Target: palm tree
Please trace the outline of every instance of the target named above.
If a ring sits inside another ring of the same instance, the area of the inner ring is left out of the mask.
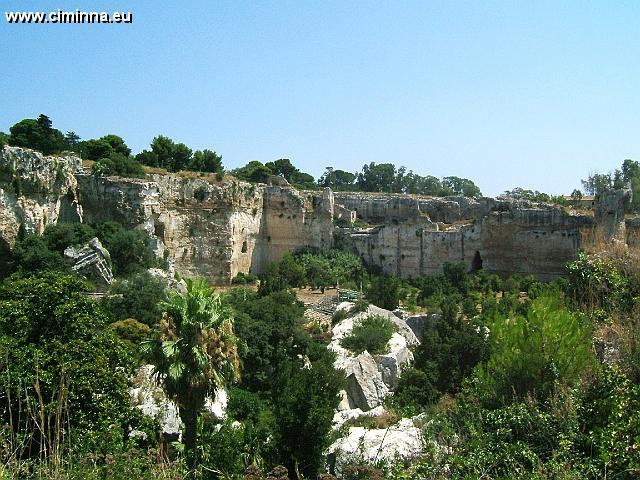
[[[162,304],[164,311],[160,324],[160,336],[158,340],[151,340],[143,343],[143,350],[154,365],[157,378],[170,398],[176,402],[180,416],[185,426],[184,437],[185,455],[189,469],[193,470],[196,464],[196,438],[198,413],[203,409],[206,397],[215,394],[215,388],[222,388],[229,382],[238,380],[239,372],[239,360],[237,348],[237,339],[233,332],[233,321],[230,309],[221,302],[220,298],[215,296],[204,279],[187,280],[186,294],[175,294],[168,302]]]

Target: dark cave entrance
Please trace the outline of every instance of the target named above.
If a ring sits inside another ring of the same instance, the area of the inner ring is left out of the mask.
[[[479,251],[476,251],[473,259],[471,265],[471,273],[475,273],[483,268],[483,261]]]

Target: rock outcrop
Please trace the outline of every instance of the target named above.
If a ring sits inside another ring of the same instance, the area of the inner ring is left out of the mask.
[[[359,463],[374,464],[378,462],[385,462],[389,464],[393,464],[398,461],[410,461],[421,456],[424,445],[423,435],[421,429],[415,426],[412,419],[404,419],[386,429],[367,429],[363,427],[350,427],[347,435],[338,439],[328,448],[327,457],[330,471],[339,476],[346,465]]]
[[[144,179],[96,176],[83,171],[80,159],[74,156],[48,157],[27,149],[5,146],[0,152],[0,254],[11,250],[19,231],[41,234],[47,224],[60,222],[97,222],[113,220],[132,228],[143,228],[151,235],[156,253],[170,261],[178,273],[185,276],[203,275],[213,283],[226,284],[238,273],[260,273],[287,252],[303,247],[332,247],[336,234],[343,246],[362,257],[367,264],[378,267],[385,273],[405,277],[413,277],[440,272],[444,262],[465,262],[470,272],[479,269],[505,276],[516,274],[532,274],[543,280],[556,278],[564,273],[563,267],[599,228],[607,239],[616,238],[631,245],[640,245],[640,222],[623,217],[628,194],[619,192],[599,199],[594,217],[590,212],[574,212],[550,205],[504,199],[454,197],[434,198],[409,195],[320,191],[299,191],[279,179],[272,179],[269,185],[244,183],[228,176],[221,180],[215,176],[195,173],[151,174]],[[368,229],[352,229],[356,217],[371,224]]]
[[[81,170],[81,160],[74,156],[45,156],[35,151],[15,147],[5,146],[0,152],[0,275],[4,268],[3,262],[14,245],[19,232],[41,234],[47,225],[61,221],[82,222],[82,209],[78,201],[78,192],[75,174]]]
[[[468,266],[469,271],[480,269],[503,276],[532,274],[545,281],[563,275],[563,266],[574,258],[582,243],[583,236],[592,231],[596,223],[592,215],[585,213],[570,213],[559,207],[520,201],[497,200],[488,198],[472,199],[463,197],[425,198],[402,195],[373,195],[336,193],[336,202],[358,210],[358,217],[378,225],[359,230],[339,229],[342,244],[363,258],[367,264],[379,267],[385,273],[403,277],[416,277],[440,272],[445,262],[457,263],[462,262]]]
[[[370,305],[365,312],[361,312],[343,320],[334,326],[332,339],[328,347],[332,351],[336,353],[335,367],[344,370],[347,379],[346,400],[343,404],[342,409],[359,409],[363,411],[368,411],[382,404],[385,398],[396,388],[398,380],[404,368],[413,361],[413,355],[410,348],[419,344],[418,340],[406,323],[389,311]],[[397,330],[392,336],[388,343],[388,352],[381,355],[373,355],[366,351],[358,355],[354,354],[341,346],[342,339],[349,335],[355,326],[366,317],[371,315],[378,315],[390,319],[395,325]],[[354,304],[347,302],[339,305],[338,309],[349,310]]]
[[[67,247],[64,252],[64,256],[71,259],[73,263],[72,270],[101,285],[110,285],[113,281],[113,276],[111,268],[111,258],[108,250],[104,248],[98,238],[92,238],[90,241],[83,245]]]
[[[301,192],[289,186],[254,185],[228,178],[220,181],[207,177],[154,174],[143,180],[82,174],[78,179],[86,221],[95,222],[114,220],[134,228],[145,228],[156,242],[156,252],[169,260],[180,274],[187,276],[201,275],[218,284],[228,283],[237,273],[261,273],[269,263],[280,259],[284,253],[303,247],[327,248],[333,245],[333,193],[328,189],[321,192]]]
[[[137,408],[145,415],[158,421],[162,434],[178,438],[180,432],[181,421],[176,404],[166,396],[165,392],[158,384],[153,374],[154,365],[144,365],[138,368],[132,380],[132,386],[129,390],[132,405]],[[205,403],[205,412],[219,419],[224,419],[227,403],[227,394],[226,390],[218,389],[216,393],[215,399],[208,398]]]

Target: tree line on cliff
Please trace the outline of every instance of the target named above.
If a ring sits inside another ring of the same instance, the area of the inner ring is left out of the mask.
[[[169,172],[190,171],[217,174],[220,179],[224,172],[222,156],[211,149],[193,150],[183,143],[179,143],[161,134],[153,138],[148,149],[134,155],[121,137],[114,134],[108,134],[96,139],[83,140],[73,131],[64,133],[53,127],[51,119],[42,113],[37,119],[24,119],[12,126],[8,135],[0,132],[0,146],[5,143],[9,145],[35,149],[47,155],[70,151],[78,154],[85,160],[93,161],[93,171],[99,174],[138,177],[145,176],[145,167],[163,169]],[[476,198],[481,195],[480,189],[469,179],[451,176],[440,179],[431,175],[423,176],[391,163],[371,163],[363,165],[361,171],[353,173],[327,166],[325,173],[316,181],[313,176],[300,170],[287,159],[278,159],[267,163],[254,160],[229,172],[239,179],[257,183],[268,183],[270,176],[281,176],[291,184],[302,189],[315,189],[329,187],[337,191],[356,191],[417,194],[435,196],[462,195]]]

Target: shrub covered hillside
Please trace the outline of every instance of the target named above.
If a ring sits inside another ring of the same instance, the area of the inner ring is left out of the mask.
[[[42,236],[20,235],[9,262],[10,270],[0,285],[0,478],[87,479],[109,478],[296,479],[330,478],[330,472],[346,479],[556,479],[638,478],[640,471],[640,265],[635,252],[615,250],[580,255],[566,267],[566,277],[544,284],[531,277],[501,278],[478,271],[470,275],[462,265],[446,264],[441,274],[404,280],[368,270],[359,257],[340,250],[290,252],[258,278],[243,274],[220,295],[202,279],[180,279],[149,249],[146,234],[107,223],[94,225],[64,224],[48,227]],[[351,357],[391,359],[394,338],[399,338],[397,317],[371,305],[424,319],[419,338],[390,395],[377,407],[381,413],[349,418],[338,427],[334,424],[337,408],[345,411],[344,394],[350,378],[336,367],[336,355],[327,347],[339,325],[350,316],[360,315],[349,334],[332,339]],[[423,439],[419,453],[406,458],[355,457],[339,469],[328,460],[327,451],[339,439],[358,431],[381,432],[382,441],[391,441],[399,425],[410,425]],[[163,435],[159,417],[149,417],[133,405],[129,390],[141,365],[152,365],[161,396],[175,402],[181,423],[181,437]],[[108,249],[115,280],[111,285],[96,285],[77,275],[64,251],[68,246],[84,244],[95,237]],[[296,295],[302,291],[335,306],[336,286],[348,289],[352,301],[332,316],[310,317]],[[226,416],[211,416],[206,402],[226,390]]]

